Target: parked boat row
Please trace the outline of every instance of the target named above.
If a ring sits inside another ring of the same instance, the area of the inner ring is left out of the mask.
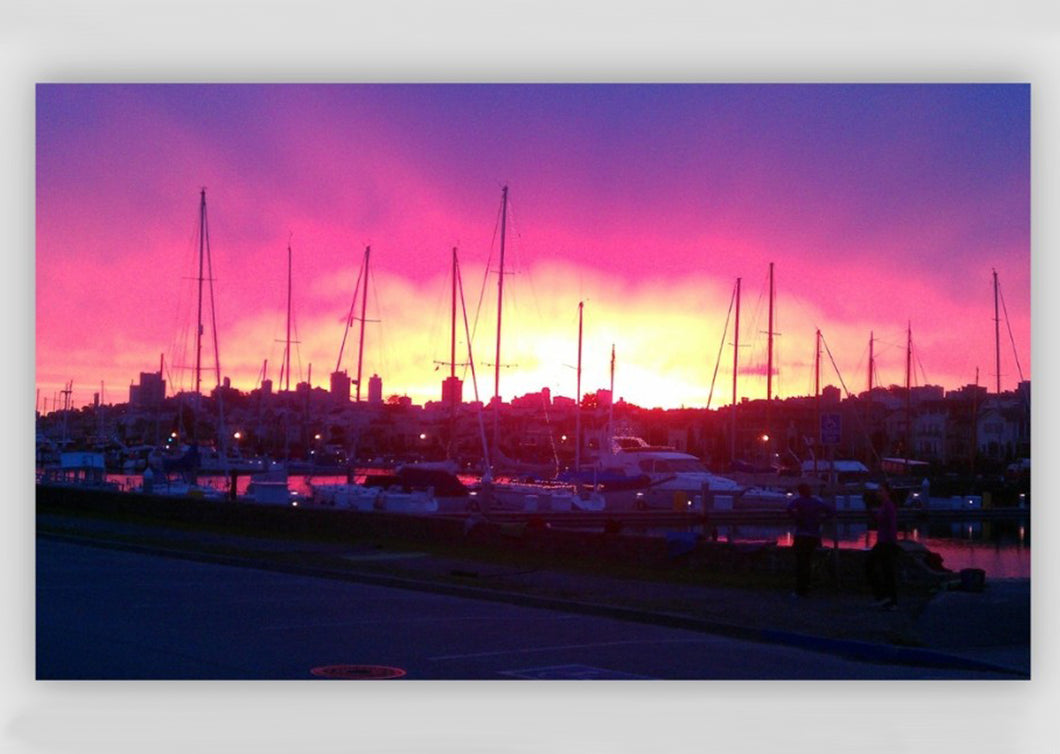
[[[415,515],[493,513],[616,513],[664,516],[685,513],[729,514],[783,512],[794,494],[782,488],[744,487],[727,478],[708,471],[692,456],[671,449],[637,444],[630,453],[615,453],[641,474],[619,474],[616,466],[601,466],[594,476],[585,471],[583,480],[568,474],[566,481],[524,478],[482,479],[458,476],[451,464],[408,464],[393,471],[363,474],[347,481],[291,476],[282,468],[251,475],[239,494],[231,493],[232,477],[214,477],[214,485],[187,471],[155,472],[149,466],[134,484],[124,487],[107,475],[101,453],[63,453],[58,463],[43,466],[37,473],[37,484],[222,501],[231,500],[252,504],[383,512]],[[990,506],[984,495],[933,496],[923,489],[908,494],[901,509],[914,512],[980,513]],[[871,481],[862,487],[825,495],[839,512],[864,512],[873,489]],[[217,479],[224,479],[225,485],[215,486]]]

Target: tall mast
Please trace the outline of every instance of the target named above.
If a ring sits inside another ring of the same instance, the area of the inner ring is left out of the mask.
[[[164,377],[164,353],[160,353],[160,359],[159,378],[162,388],[160,397],[155,406],[155,434],[154,443],[157,447],[160,443],[161,431],[160,425],[161,421],[160,417],[162,407],[164,404],[166,396]]]
[[[907,460],[911,458],[912,416],[911,403],[912,372],[911,321],[907,326],[906,380],[906,449],[905,456]]]
[[[451,460],[453,453],[453,447],[456,442],[456,414],[458,402],[455,387],[456,382],[455,369],[456,364],[455,357],[457,334],[457,303],[458,267],[457,248],[455,245],[452,249],[452,288],[451,333],[450,374],[448,381],[448,392],[443,384],[443,401],[448,401],[449,413],[449,435],[446,448],[446,458]]]
[[[204,276],[203,275],[205,248],[206,226],[206,211],[205,188],[201,188],[200,213],[199,244],[198,302],[198,316],[197,321],[196,344],[195,391],[197,395],[201,395],[201,357],[203,328],[202,317]]]
[[[610,395],[608,421],[608,436],[609,445],[613,446],[614,431],[613,426],[614,392],[615,353],[615,345],[612,344],[611,360],[610,365]]]
[[[450,378],[455,378],[456,325],[457,280],[457,247],[452,247],[452,300],[451,323],[451,347],[450,370]]]
[[[499,388],[500,358],[502,312],[506,232],[506,225],[508,190],[509,186],[505,185],[502,190],[502,209],[500,243],[500,265],[498,279],[497,331],[496,336],[495,369],[495,390],[494,397],[499,400]]]
[[[500,243],[500,263],[498,281],[497,327],[496,338],[495,361],[495,389],[494,393],[493,428],[494,457],[498,457],[499,441],[499,415],[500,411],[499,378],[501,363],[500,357],[504,270],[505,247],[506,241],[506,227],[508,188],[506,184],[502,189],[502,209]]]
[[[771,425],[772,403],[773,350],[774,330],[774,262],[769,264],[769,296],[768,319],[768,345],[767,368],[767,392],[766,415],[766,433],[767,437],[766,444],[767,460],[771,465],[772,461],[771,449],[773,441]]]
[[[741,278],[737,277],[736,281],[735,300],[736,309],[734,331],[733,376],[732,399],[732,424],[730,456],[731,462],[736,460],[737,408],[738,357],[739,339],[740,298],[741,290]]]
[[[582,355],[583,313],[584,302],[580,301],[578,307],[579,316],[578,335],[578,351],[576,385],[576,399],[575,414],[576,418],[575,443],[575,471],[580,470],[581,428],[581,389]]]
[[[821,351],[821,339],[822,341],[821,331],[817,328],[816,333],[815,362],[815,396],[818,400],[820,397],[820,373]]]
[[[291,322],[292,300],[292,254],[290,238],[287,249],[288,265],[287,289],[286,336],[284,356],[284,362],[281,368],[281,375],[286,375],[285,389],[288,393],[290,389],[291,351]]]
[[[979,367],[976,367],[975,386],[976,390],[972,394],[972,426],[970,448],[970,471],[974,474],[976,462],[978,437],[977,404],[977,389],[979,385]]]
[[[867,381],[867,388],[871,401],[871,394],[873,387],[874,357],[874,332],[870,330],[869,351],[869,357]]]
[[[360,402],[362,375],[364,340],[366,316],[366,305],[368,290],[368,275],[370,256],[370,246],[366,246],[364,257],[364,286],[362,294],[362,307],[360,325],[360,333],[357,375],[356,401]]]
[[[999,333],[999,326],[1000,320],[998,306],[998,278],[996,270],[993,270],[994,303],[995,313],[995,351],[996,373],[996,391],[999,396],[1001,392],[1000,346]]]
[[[63,417],[62,426],[63,428],[62,437],[64,444],[68,438],[68,422],[71,405],[72,389],[73,381],[71,380],[60,393],[63,395]]]
[[[767,368],[767,406],[771,402],[772,396],[773,352],[774,320],[774,263],[771,262],[769,266],[769,298],[768,321],[768,345]]]
[[[868,368],[866,412],[865,426],[869,429],[870,441],[870,454],[872,450],[871,434],[872,430],[872,406],[873,400],[872,396],[874,372],[875,368],[874,359],[874,332],[870,330],[869,349],[869,359]]]
[[[821,352],[821,332],[817,328],[816,333],[815,362],[815,426],[819,429],[821,425],[820,414],[820,374]],[[818,453],[814,453],[814,473],[816,478],[817,470],[817,461]]]

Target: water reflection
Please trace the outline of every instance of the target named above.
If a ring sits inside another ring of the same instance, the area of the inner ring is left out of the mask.
[[[1024,516],[1016,519],[919,522],[908,523],[900,527],[899,538],[915,541],[941,556],[945,567],[956,572],[964,568],[981,568],[991,578],[1029,578],[1031,569],[1030,542],[1030,523]],[[781,546],[792,546],[794,529],[780,524],[719,524],[702,533],[702,527],[688,527],[712,540],[725,542],[772,541]],[[876,532],[865,523],[839,522],[833,526],[825,525],[823,543],[827,546],[856,549],[870,549],[876,542]],[[640,528],[639,534],[664,533],[650,528]]]

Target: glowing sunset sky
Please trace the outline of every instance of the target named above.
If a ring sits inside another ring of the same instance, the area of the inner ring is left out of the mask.
[[[775,395],[812,394],[815,330],[819,327],[845,386],[855,393],[866,389],[869,334],[874,332],[877,381],[904,385],[906,327],[913,329],[914,384],[965,385],[995,386],[993,269],[1002,283],[1001,384],[1005,390],[1030,377],[1030,87],[1018,85],[803,86],[687,85],[327,85],[323,86],[43,85],[37,88],[36,384],[43,402],[73,380],[75,405],[89,404],[103,382],[105,403],[127,401],[129,384],[166,358],[170,388],[190,387],[194,317],[199,191],[206,187],[221,370],[241,390],[255,388],[267,359],[269,378],[278,381],[285,325],[288,240],[293,251],[293,303],[296,333],[293,378],[326,387],[334,369],[365,245],[373,250],[364,370],[382,376],[385,394],[408,394],[416,403],[438,399],[449,356],[450,252],[458,246],[469,316],[480,315],[474,346],[481,396],[492,395],[497,283],[496,273],[501,186],[510,190],[502,354],[501,394],[505,400],[543,388],[574,396],[578,301],[585,301],[582,392],[608,386],[611,345],[616,349],[615,395],[643,406],[706,406],[721,348],[712,408],[731,401],[732,335],[723,333],[736,279],[742,277],[740,397],[765,397],[768,264],[776,263]],[[351,332],[341,367],[356,373],[356,333]],[[204,386],[214,385],[212,347],[206,350]],[[841,384],[826,353],[822,384]]]

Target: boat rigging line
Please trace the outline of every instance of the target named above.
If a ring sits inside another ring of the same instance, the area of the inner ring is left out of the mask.
[[[818,338],[826,353],[839,381],[844,393],[848,399],[853,397],[843,378],[835,359],[822,332],[817,328],[817,334]],[[854,412],[853,415],[863,435],[870,440],[867,444],[872,455],[878,465],[881,459],[871,441],[871,437],[858,412]]]
[[[1007,330],[1013,352],[1014,359],[1021,383],[1025,381],[1018,355],[1011,326],[1010,320],[1008,316],[1003,294],[1001,290],[996,270],[993,273],[996,294],[999,299],[1004,316]],[[1000,349],[998,346],[996,350],[998,354],[997,359],[997,392],[1000,393]],[[997,321],[997,307],[995,303],[995,321]]]
[[[482,285],[476,308],[474,320],[471,332],[472,336],[477,335],[477,328],[482,308],[485,298],[485,293],[490,274],[490,268],[493,258],[493,250],[496,245],[499,232],[503,235],[503,219],[506,201],[502,198],[502,204],[498,209],[493,232],[491,239],[484,272]],[[507,185],[502,188],[503,193],[502,197],[507,197]]]
[[[471,373],[475,401],[478,406],[477,414],[483,453],[483,481],[492,481],[492,474],[489,447],[487,441],[479,394],[472,350],[472,341],[462,283],[462,278],[459,272],[459,263],[454,249],[453,261],[454,265],[454,274],[459,291],[468,353],[468,363]]]
[[[367,322],[380,323],[379,319],[368,320],[366,314],[370,270],[369,265],[370,261],[371,245],[366,245],[356,283],[349,313],[345,319],[344,330],[335,371],[338,372],[341,368],[344,351],[349,331],[355,321],[360,321],[360,334],[358,348],[358,356],[357,373],[354,382],[356,386],[355,401],[360,402],[363,366],[363,356],[365,333],[365,326]],[[355,316],[356,306],[359,299],[361,304],[361,310],[360,317]],[[376,291],[377,305],[379,300],[378,291]]]
[[[287,288],[286,311],[286,323],[284,347],[279,379],[281,386],[286,381],[284,391],[290,392],[291,356],[291,345],[298,342],[291,339],[292,319],[292,256],[291,239],[294,233],[289,233],[289,238],[287,248]]]
[[[362,257],[362,262],[359,268],[357,280],[353,290],[353,296],[349,312],[345,321],[344,329],[335,370],[337,373],[341,368],[344,351],[349,331],[355,320],[355,310],[358,300],[358,295],[361,289],[362,282],[362,278],[365,272],[365,265]]]
[[[721,342],[719,345],[718,354],[714,369],[707,401],[705,409],[709,410],[711,406],[712,397],[719,369],[729,324],[737,298],[739,290],[739,278],[733,291],[723,330]],[[738,342],[738,334],[736,337]]]
[[[373,272],[367,277],[376,300],[376,309],[379,314],[378,319],[372,320],[365,320],[365,316],[362,312],[362,330],[365,321],[379,323],[379,332],[378,343],[374,345],[374,353],[377,360],[377,374],[387,374],[391,373],[388,354],[389,350],[386,346],[386,319],[383,315],[382,304],[383,299],[379,295],[377,278]],[[358,379],[360,382],[361,366],[359,357]],[[363,351],[363,337],[359,351]]]

